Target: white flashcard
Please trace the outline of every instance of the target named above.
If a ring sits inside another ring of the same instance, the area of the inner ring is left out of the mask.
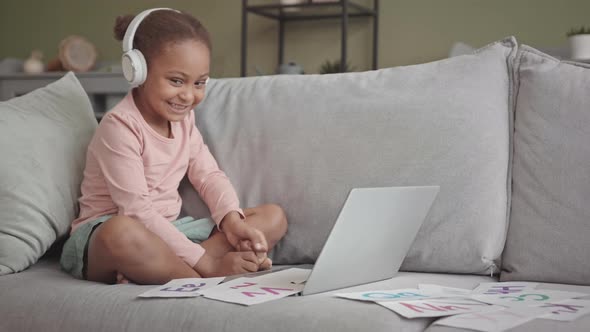
[[[477,312],[483,310],[487,310],[492,307],[496,307],[497,310],[504,308],[500,306],[495,306],[480,302],[470,299],[434,299],[430,300],[405,301],[397,302],[375,302],[407,318],[433,317],[437,317],[462,314],[465,313]]]
[[[217,277],[215,278],[190,278],[174,279],[167,283],[156,288],[147,291],[137,296],[139,297],[146,298],[166,298],[189,297],[196,297],[201,295],[201,291],[218,285],[225,277]]]
[[[510,307],[531,306],[537,306],[545,303],[556,302],[563,300],[585,296],[589,294],[576,292],[572,292],[549,290],[534,289],[529,291],[508,295],[499,294],[489,295],[478,294],[470,296],[471,298],[482,302]]]
[[[498,310],[485,310],[478,312],[457,315],[441,319],[433,323],[439,325],[489,332],[495,332],[504,331],[525,323],[534,319],[540,314],[544,312],[542,309],[535,307],[519,307],[517,308],[505,308]]]
[[[232,289],[243,288],[256,285],[256,283],[252,280],[256,278],[243,277],[239,277],[241,278],[234,279],[228,282],[221,283],[215,287],[210,288],[202,291],[200,293],[205,296],[220,293],[227,291],[231,291]]]
[[[561,301],[557,302],[547,303],[539,307],[541,308],[550,310],[548,314],[540,316],[539,318],[546,319],[562,321],[571,321],[575,320],[580,317],[590,313],[590,300],[569,299]]]
[[[529,291],[535,289],[539,283],[525,282],[494,282],[492,283],[480,283],[479,286],[472,291],[474,293],[489,295],[493,295],[497,294],[502,295],[516,294]]]
[[[473,290],[469,289],[458,288],[442,286],[433,284],[419,284],[419,289],[428,292],[432,294],[441,294],[445,296],[463,296],[472,294]]]
[[[436,298],[437,296],[431,294],[427,291],[416,289],[398,289],[396,290],[380,290],[359,292],[343,293],[336,293],[334,296],[348,299],[373,302],[388,301],[395,301],[425,300],[427,299]]]
[[[246,305],[252,305],[274,300],[298,293],[303,290],[304,284],[295,284],[289,281],[283,280],[279,282],[266,279],[260,280],[257,278],[239,278],[218,286],[204,291],[203,295],[208,298],[228,302]]]
[[[262,275],[252,279],[260,280],[264,280],[268,281],[289,284],[287,283],[297,284],[301,284],[306,282],[309,277],[311,270],[310,269],[292,268],[287,269]]]
[[[290,268],[287,269],[258,276],[252,277],[245,276],[231,280],[232,281],[225,282],[215,287],[202,292],[203,295],[217,294],[222,292],[234,290],[239,288],[243,289],[249,285],[253,286],[261,282],[277,284],[277,283],[286,286],[290,286],[294,284],[303,284],[307,279],[311,271],[307,269]]]

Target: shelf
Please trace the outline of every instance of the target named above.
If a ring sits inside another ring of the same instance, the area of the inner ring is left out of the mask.
[[[66,74],[66,72],[45,72],[47,73],[35,74],[20,73],[4,74],[0,74],[0,87],[2,87],[0,95],[0,100],[6,100],[24,94],[53,82]],[[100,72],[75,73],[75,75],[83,87],[88,94],[93,94],[97,93],[102,94],[121,93],[125,94],[129,89],[129,85],[124,78],[122,73]]]
[[[341,23],[341,54],[340,58],[342,70],[347,63],[347,47],[348,25],[349,18],[362,17],[372,18],[373,24],[373,48],[372,69],[377,69],[378,41],[378,22],[379,0],[373,0],[373,7],[369,8],[349,0],[340,0],[315,2],[312,0],[305,0],[304,2],[295,4],[267,4],[249,5],[247,0],[242,0],[242,20],[241,43],[241,56],[240,73],[242,77],[246,76],[247,54],[248,14],[253,14],[278,21],[278,65],[284,64],[284,44],[285,26],[286,22],[295,21],[330,19],[340,19]]]
[[[121,73],[105,72],[87,72],[75,74],[80,83],[88,95],[98,120],[103,116],[105,112],[111,108],[126,95],[129,90],[129,85]],[[8,74],[0,74],[0,102],[11,98],[20,96],[39,88],[43,87],[57,80],[66,74],[66,72],[48,72],[39,74],[16,73]]]
[[[345,9],[342,1],[316,2],[308,1],[300,4],[284,5],[279,4],[261,5],[250,5],[245,8],[246,11],[252,13],[269,18],[277,20],[291,21],[336,18],[341,18]],[[367,17],[376,16],[376,10],[368,8],[351,1],[348,1],[348,17]]]

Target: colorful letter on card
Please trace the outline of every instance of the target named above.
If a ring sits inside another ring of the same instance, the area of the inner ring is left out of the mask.
[[[344,293],[340,293],[334,294],[335,296],[350,299],[356,300],[377,302],[380,301],[400,301],[419,300],[423,300],[433,298],[429,293],[421,290],[415,289],[399,289],[395,290],[383,290],[360,292]]]
[[[503,331],[522,324],[534,319],[544,311],[539,308],[531,307],[520,307],[518,308],[505,308],[498,310],[486,310],[478,312],[458,315],[437,320],[434,324],[461,328],[479,331],[493,332]]]
[[[181,297],[193,297],[200,296],[202,291],[217,285],[225,278],[219,277],[217,278],[189,278],[175,279],[163,285],[140,294],[138,297],[148,298],[151,297],[164,297],[168,298]]]
[[[257,304],[282,298],[294,294],[298,293],[303,289],[304,285],[300,283],[296,284],[292,281],[290,277],[285,278],[288,273],[278,274],[274,280],[269,274],[260,277],[246,278],[239,278],[204,291],[203,295],[208,298],[222,301],[247,305]]]
[[[548,314],[538,317],[540,318],[553,320],[566,321],[572,321],[580,317],[590,313],[590,300],[567,299],[569,300],[565,300],[553,303],[546,303],[541,306],[541,308],[550,310]]]
[[[525,306],[537,306],[546,303],[557,302],[562,300],[585,296],[588,295],[584,293],[560,291],[535,289],[524,292],[520,292],[516,294],[500,294],[488,295],[480,294],[471,296],[473,299],[487,303],[512,307]]]
[[[527,291],[533,290],[537,287],[538,283],[524,282],[497,282],[493,283],[481,283],[478,287],[473,290],[473,293],[476,293],[488,295],[505,295],[521,293]]]
[[[484,303],[469,299],[432,299],[434,300],[391,302],[376,302],[379,304],[407,318],[432,317],[437,317],[461,314],[475,312],[483,310],[487,310],[493,306]],[[497,310],[502,309],[503,308],[497,305]]]
[[[279,299],[300,292],[303,288],[302,284],[295,285],[293,284],[290,285],[274,284],[263,281],[259,283],[250,283],[245,287],[239,287],[239,285],[235,288],[223,291],[208,292],[204,296],[208,298],[222,301],[247,305],[251,305]]]

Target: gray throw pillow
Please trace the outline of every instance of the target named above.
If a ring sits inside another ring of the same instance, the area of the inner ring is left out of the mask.
[[[197,124],[212,152],[237,189],[243,208],[266,203],[277,203],[285,209],[290,229],[273,254],[274,262],[285,264],[310,263],[315,261],[334,223],[348,192],[355,187],[440,185],[440,192],[402,266],[403,270],[486,274],[496,272],[505,239],[507,222],[510,122],[512,111],[510,62],[516,50],[516,41],[511,38],[489,45],[471,54],[425,64],[364,72],[326,75],[287,75],[215,80],[208,87],[206,99],[197,108]],[[196,217],[209,214],[189,186],[182,186],[185,212]],[[350,250],[363,245],[350,238]]]
[[[22,96],[0,103],[0,178],[0,275],[22,271],[37,261],[58,238],[67,234],[71,221],[76,217],[78,210],[77,200],[79,195],[87,145],[91,138],[97,125],[88,96],[73,73],[68,73],[64,77],[49,85]]]
[[[516,64],[519,86],[515,119],[512,209],[506,247],[504,252],[501,280],[529,280],[555,283],[590,284],[590,66],[584,64],[563,62],[524,45],[519,51]]]

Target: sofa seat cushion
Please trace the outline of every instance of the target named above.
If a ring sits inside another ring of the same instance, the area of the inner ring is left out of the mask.
[[[331,292],[307,296],[291,297],[248,307],[203,298],[181,299],[141,299],[136,296],[155,286],[121,285],[107,285],[74,279],[60,269],[56,259],[44,259],[27,270],[18,274],[0,277],[0,289],[2,293],[0,304],[0,331],[30,331],[59,332],[82,331],[125,331],[129,332],[170,331],[318,331],[422,331],[431,323],[430,319],[407,320],[389,310],[378,305],[333,297]],[[416,287],[420,283],[431,283],[455,287],[474,288],[479,282],[492,282],[492,278],[481,276],[412,273],[402,273],[394,278],[372,284],[348,288],[347,291],[357,291]]]

